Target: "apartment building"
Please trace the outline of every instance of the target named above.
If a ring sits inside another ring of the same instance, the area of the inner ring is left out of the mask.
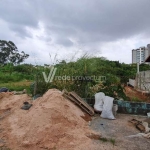
[[[144,63],[146,59],[150,54],[150,44],[148,44],[147,47],[141,47],[137,49],[133,49],[132,52],[132,63]]]

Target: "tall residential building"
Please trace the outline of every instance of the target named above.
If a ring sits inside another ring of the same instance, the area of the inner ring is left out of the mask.
[[[147,46],[148,52],[149,57],[150,55],[150,44],[148,44]]]
[[[150,48],[150,47],[141,47],[138,49],[133,49],[132,52],[132,63],[144,63],[146,59],[149,55],[150,51],[148,48]],[[148,45],[150,46],[149,43]]]

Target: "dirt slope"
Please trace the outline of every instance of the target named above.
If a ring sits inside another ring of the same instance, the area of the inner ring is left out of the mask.
[[[131,100],[136,98],[137,99],[139,100],[137,101],[146,102],[150,102],[150,97],[148,96],[143,95],[142,92],[140,92],[131,87],[127,86],[125,88],[125,92],[126,96],[128,96]]]

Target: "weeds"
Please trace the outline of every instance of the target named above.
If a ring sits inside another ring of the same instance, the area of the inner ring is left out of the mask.
[[[60,90],[66,89],[69,91],[74,91],[80,96],[86,98],[92,98],[96,92],[103,92],[107,95],[118,99],[122,98],[124,100],[128,99],[124,93],[123,89],[122,84],[127,82],[129,78],[134,77],[136,73],[136,66],[126,64],[122,64],[117,61],[109,61],[102,57],[92,57],[85,55],[79,59],[75,61],[72,60],[69,62],[65,60],[59,61],[56,59],[58,55],[55,55],[53,63],[42,66],[38,65],[34,66],[30,64],[24,64],[15,66],[11,64],[3,65],[5,66],[0,66],[0,87],[6,87],[12,90],[22,90],[25,88],[29,89],[29,87],[26,87],[24,84],[15,86],[11,83],[21,82],[27,80],[34,81],[36,86],[34,94],[31,90],[32,95],[40,94],[44,94],[48,89],[52,88],[56,88]],[[45,83],[42,72],[44,72],[48,75],[51,69],[50,67],[54,66],[57,70],[54,77],[61,77],[68,76],[72,79],[67,80],[65,79],[60,79],[56,78],[51,82]],[[100,77],[105,76],[106,81],[101,83]],[[139,101],[139,100],[133,97],[133,101]],[[73,78],[77,76],[79,78]],[[149,67],[148,65],[144,67]],[[51,56],[50,57],[52,60]]]
[[[116,142],[116,140],[111,138],[110,141],[113,145],[114,146]]]
[[[99,139],[103,142],[108,142],[108,139],[106,138],[101,138]]]
[[[135,102],[139,102],[142,101],[137,98],[137,97],[133,97],[131,100]]]
[[[116,141],[115,139],[111,138],[110,139],[103,137],[102,136],[99,140],[103,142],[108,142],[112,143],[113,147],[115,145]]]

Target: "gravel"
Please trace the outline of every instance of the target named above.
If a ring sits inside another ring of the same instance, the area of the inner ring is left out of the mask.
[[[148,150],[150,146],[150,139],[147,139],[143,137],[134,137],[130,138],[126,136],[134,135],[140,133],[140,131],[139,131],[130,123],[128,121],[134,118],[135,119],[142,121],[146,119],[146,117],[142,116],[138,116],[126,114],[117,114],[116,118],[118,119],[114,120],[110,120],[101,118],[99,115],[95,115],[92,119],[91,124],[91,128],[98,133],[101,133],[101,136],[110,139],[114,139],[115,141],[115,147],[113,147],[113,149],[118,150]],[[104,143],[103,141],[103,145],[108,145],[108,143],[106,142]],[[98,141],[97,141],[101,146],[102,143]],[[109,150],[109,147],[106,146],[106,150],[108,149]]]

